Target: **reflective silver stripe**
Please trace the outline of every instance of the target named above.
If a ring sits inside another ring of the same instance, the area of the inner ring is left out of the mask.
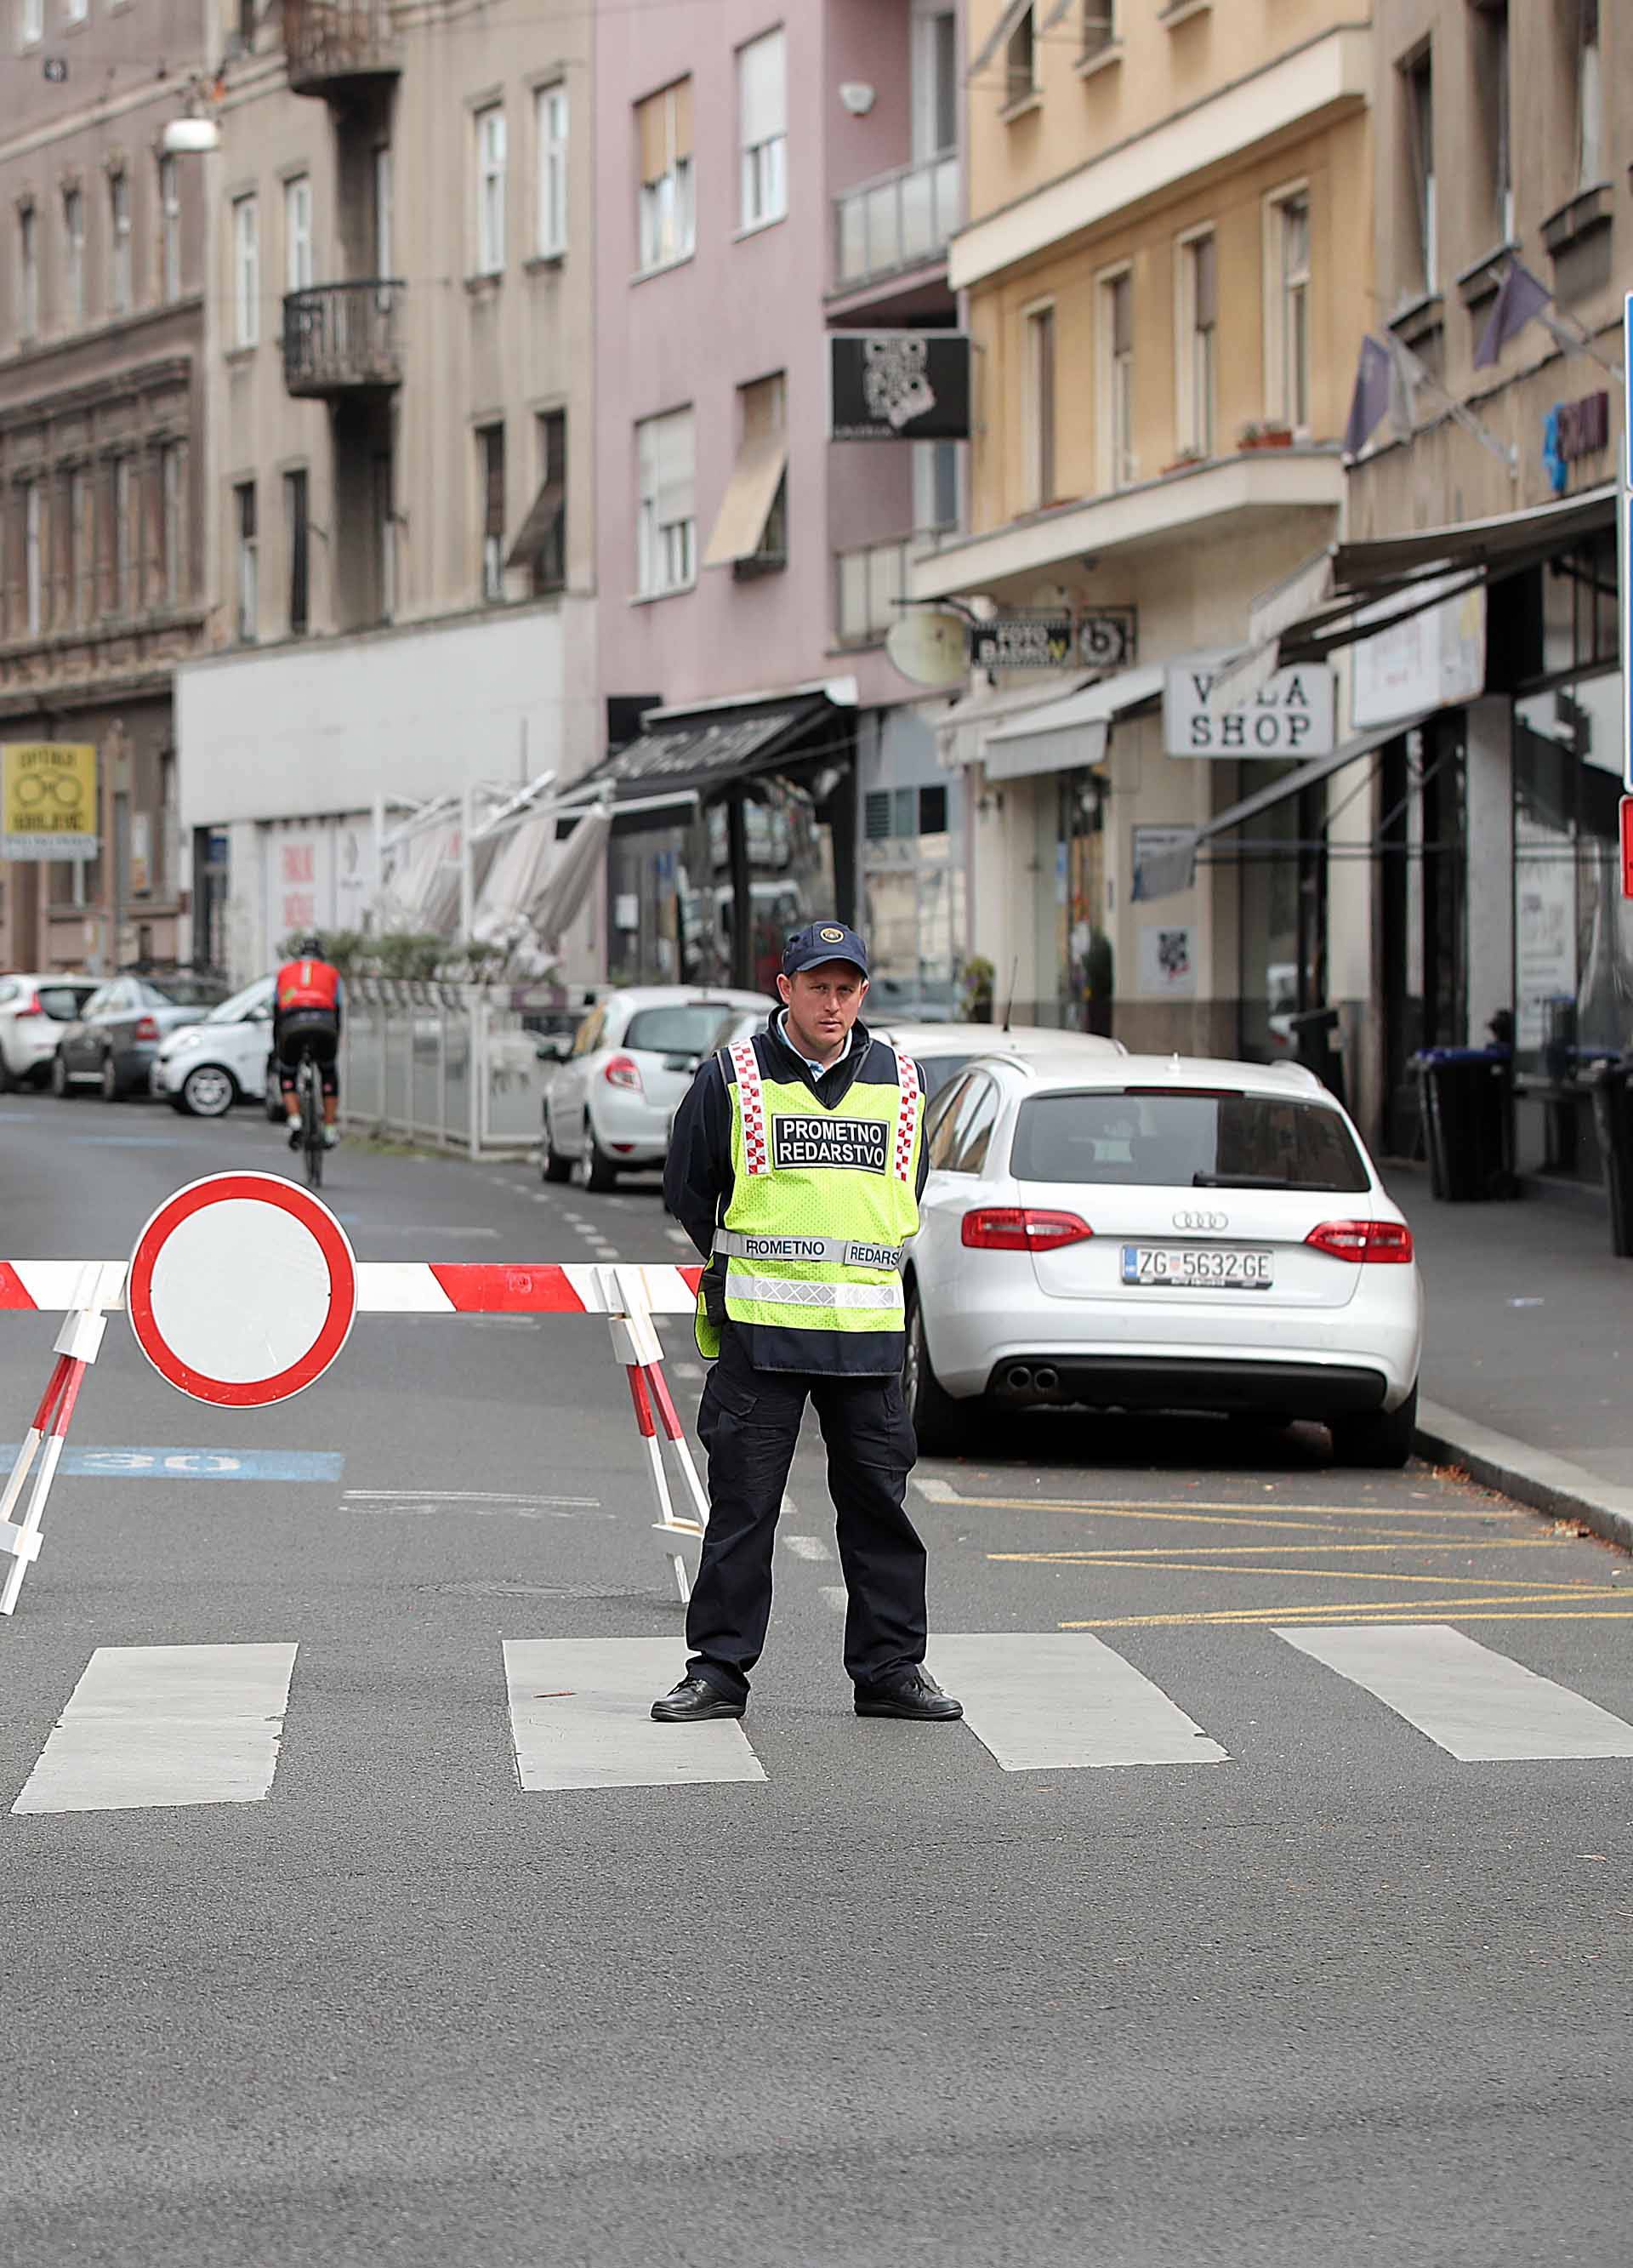
[[[820,1280],[787,1279],[752,1275],[734,1275],[728,1278],[727,1299],[746,1306],[768,1305],[805,1307],[828,1311],[864,1310],[901,1314],[904,1307],[900,1280],[893,1277],[872,1284],[836,1283]]]
[[[717,1229],[714,1236],[713,1252],[730,1257],[762,1261],[793,1261],[872,1268],[886,1273],[899,1271],[905,1258],[905,1248],[860,1241],[817,1237],[757,1235]]]

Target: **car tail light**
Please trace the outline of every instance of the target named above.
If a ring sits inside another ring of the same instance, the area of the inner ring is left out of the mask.
[[[966,1248],[984,1250],[1046,1252],[1091,1239],[1093,1230],[1077,1214],[1027,1208],[980,1208],[967,1214],[962,1221],[961,1241]]]
[[[30,995],[26,1002],[15,1009],[14,1014],[17,1018],[37,1017],[43,1013],[37,992]]]
[[[158,1021],[151,1016],[143,1016],[135,1026],[135,1038],[139,1042],[154,1042],[160,1037]]]
[[[631,1056],[619,1055],[611,1058],[604,1067],[603,1077],[607,1083],[620,1088],[638,1092],[643,1091],[643,1082],[639,1066]]]
[[[1409,1264],[1414,1259],[1414,1246],[1411,1232],[1403,1223],[1382,1220],[1342,1220],[1326,1223],[1314,1229],[1306,1240],[1306,1243],[1335,1257],[1356,1263]]]

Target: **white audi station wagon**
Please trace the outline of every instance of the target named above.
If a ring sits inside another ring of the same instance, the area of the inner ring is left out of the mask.
[[[907,1398],[925,1449],[967,1446],[981,1410],[1063,1403],[1126,1410],[1175,1409],[1322,1420],[1342,1462],[1399,1467],[1413,1449],[1423,1303],[1409,1227],[1382,1185],[1354,1125],[1332,1094],[1302,1067],[1172,1057],[1085,1058],[1063,1053],[976,1058],[933,1100],[924,1123],[931,1168],[908,1269]]]

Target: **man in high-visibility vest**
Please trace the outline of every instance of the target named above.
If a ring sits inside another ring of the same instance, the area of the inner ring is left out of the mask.
[[[325,1145],[333,1148],[337,1142],[338,1086],[337,1058],[342,1012],[342,982],[337,970],[323,957],[320,940],[313,935],[300,941],[297,957],[280,968],[275,979],[273,1041],[291,1149],[299,1148],[301,1134],[298,1080],[300,1064],[308,1055],[318,1064],[322,1090]]]
[[[676,1115],[666,1176],[666,1201],[707,1261],[695,1327],[700,1351],[716,1359],[703,1394],[698,1429],[709,1459],[710,1518],[687,1622],[691,1656],[681,1682],[651,1707],[655,1719],[677,1725],[741,1716],[769,1624],[775,1532],[806,1401],[814,1402],[822,1429],[849,1601],[843,1652],[858,1714],[947,1722],[963,1712],[926,1673],[925,1551],[905,1511],[907,1481],[917,1453],[900,1383],[905,1340],[901,1271],[927,1169],[922,1132],[923,1091],[917,1068],[857,1020],[868,989],[866,946],[849,926],[828,921],[789,939],[776,986],[783,1004],[762,1031],[706,1062]]]

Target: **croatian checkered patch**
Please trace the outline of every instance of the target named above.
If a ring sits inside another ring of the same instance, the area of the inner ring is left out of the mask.
[[[767,1174],[771,1169],[766,1128],[762,1083],[756,1053],[751,1039],[736,1042],[728,1052],[735,1072],[747,1168],[751,1178]]]
[[[896,1130],[894,1171],[897,1180],[907,1184],[913,1179],[915,1143],[923,1099],[914,1063],[908,1056],[896,1052],[900,1086],[900,1106]]]

